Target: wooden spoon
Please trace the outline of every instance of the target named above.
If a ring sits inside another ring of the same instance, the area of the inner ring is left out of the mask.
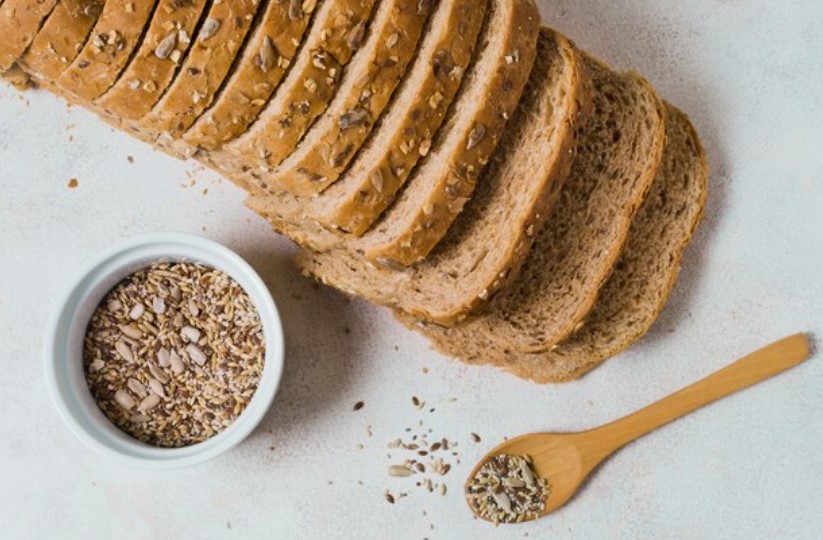
[[[514,438],[496,447],[484,457],[470,475],[466,488],[482,466],[492,457],[503,454],[532,456],[534,471],[541,477],[547,479],[551,489],[545,508],[539,515],[528,519],[544,516],[556,510],[568,502],[589,474],[606,458],[628,443],[672,421],[716,400],[753,385],[800,364],[810,356],[810,344],[805,334],[796,334],[769,345],[693,384],[621,419],[591,430],[577,433],[535,433]]]

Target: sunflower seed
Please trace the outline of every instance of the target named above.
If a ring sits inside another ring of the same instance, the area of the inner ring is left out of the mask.
[[[138,320],[142,316],[145,311],[145,306],[141,303],[137,303],[131,310],[129,314],[129,318],[133,320]]]
[[[151,410],[155,407],[160,404],[161,400],[160,396],[154,394],[150,394],[143,399],[137,408],[138,412],[147,412]]]
[[[155,314],[164,314],[166,311],[166,304],[163,299],[159,297],[155,297],[152,302],[152,309]]]
[[[191,343],[196,343],[200,340],[201,332],[195,328],[190,326],[183,326],[180,331],[181,336],[188,339]]]
[[[148,367],[149,371],[153,377],[165,385],[170,380],[169,376],[161,369],[153,363],[149,362]]]
[[[127,385],[128,389],[141,398],[147,396],[148,392],[145,386],[139,381],[133,378],[132,378],[127,381]]]
[[[170,355],[169,350],[164,347],[157,351],[156,359],[160,367],[169,367],[170,363],[169,362]]]
[[[186,350],[193,362],[199,366],[203,366],[208,359],[206,355],[200,348],[193,344],[186,345]]]
[[[156,395],[161,397],[165,397],[165,392],[162,384],[159,380],[155,379],[149,379],[148,385],[151,391]]]
[[[204,23],[200,33],[200,41],[205,41],[214,36],[217,32],[221,24],[219,20],[212,18],[208,18]]]
[[[154,55],[160,60],[167,59],[176,46],[177,42],[177,32],[173,32],[164,38],[157,46],[154,51]]]
[[[277,63],[278,57],[271,40],[268,36],[265,36],[258,58],[257,65],[261,71],[266,72],[270,71]]]
[[[415,472],[407,467],[399,465],[393,465],[388,468],[389,475],[396,477],[407,477],[411,476],[415,474]]]
[[[115,343],[115,349],[120,355],[125,360],[129,363],[134,363],[134,356],[131,350],[127,344],[121,340]]]
[[[121,389],[116,392],[114,396],[115,402],[123,408],[124,410],[129,411],[134,408],[136,404],[134,400],[129,393],[125,390]]]
[[[474,127],[470,133],[468,141],[466,146],[466,150],[471,150],[475,148],[482,142],[485,137],[487,130],[486,126],[481,123],[477,123]]]
[[[119,328],[122,333],[126,336],[130,338],[135,340],[139,339],[143,336],[143,332],[139,328],[132,324],[127,325],[121,325]]]
[[[173,372],[179,374],[183,372],[185,368],[185,366],[182,360],[178,354],[174,351],[172,351],[169,358],[170,366]]]

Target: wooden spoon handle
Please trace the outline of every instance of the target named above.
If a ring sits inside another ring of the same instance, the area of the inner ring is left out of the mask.
[[[776,342],[748,355],[707,377],[632,414],[595,430],[605,450],[604,456],[633,440],[651,431],[716,400],[751,386],[791,368],[806,360],[810,354],[810,346],[806,334],[796,334]]]

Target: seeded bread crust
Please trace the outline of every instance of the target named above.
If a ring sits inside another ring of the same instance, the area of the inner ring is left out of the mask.
[[[260,6],[260,0],[223,0],[212,4],[181,68],[166,92],[149,113],[138,122],[140,128],[174,140],[179,138],[193,124],[212,102],[229,72],[234,61],[240,51]]]
[[[539,38],[535,66],[518,109],[512,119],[501,143],[472,200],[442,242],[427,259],[409,268],[390,269],[368,263],[352,255],[300,253],[297,259],[298,265],[306,272],[347,291],[384,305],[397,308],[429,321],[453,325],[486,304],[495,291],[506,286],[517,275],[519,268],[569,172],[580,130],[586,124],[591,108],[591,87],[588,71],[584,61],[571,42],[559,34],[544,29]]]
[[[135,0],[127,2],[109,1],[105,3],[102,11],[92,31],[91,36],[69,67],[65,70],[54,83],[65,91],[73,94],[81,101],[85,100],[92,101],[108,90],[115,82],[139,44],[141,37],[151,18],[156,0]]]
[[[184,140],[187,144],[207,150],[213,150],[238,137],[251,125],[285,76],[294,59],[304,38],[317,2],[297,0],[282,1],[270,0],[264,17],[244,51],[241,61],[212,107],[204,113],[184,136]]]
[[[272,183],[301,197],[316,195],[336,181],[363,144],[382,115],[418,48],[422,33],[435,0],[392,0],[379,10],[363,47],[358,51],[346,70],[339,89],[324,115],[317,120],[291,155],[278,166],[261,174],[267,183]]]
[[[669,104],[666,117],[667,143],[662,166],[646,200],[632,223],[627,244],[611,276],[604,286],[594,307],[579,330],[551,351],[533,354],[513,352],[477,333],[468,334],[458,328],[448,329],[420,324],[406,314],[398,314],[398,318],[408,327],[421,332],[430,339],[438,351],[471,364],[490,364],[504,369],[519,377],[539,383],[567,382],[579,378],[609,358],[619,354],[645,335],[660,315],[677,279],[683,254],[700,221],[708,192],[708,165],[697,135],[686,116]]]
[[[539,26],[539,15],[532,0],[495,0],[475,60],[443,126],[435,138],[433,149],[413,173],[405,190],[394,204],[370,230],[360,237],[336,233],[300,216],[302,204],[287,194],[279,193],[277,204],[251,196],[246,204],[270,220],[275,229],[285,233],[302,245],[316,251],[331,251],[342,254],[353,253],[386,266],[408,265],[425,257],[443,236],[474,188],[474,183],[497,145],[506,123],[516,107],[533,65]]]
[[[44,23],[41,29],[19,62],[25,69],[40,78],[54,80],[67,68],[76,57],[89,37],[91,31],[102,11],[103,0],[60,0]]]
[[[586,135],[566,186],[545,227],[541,230],[516,282],[494,299],[489,314],[472,323],[503,347],[523,352],[543,352],[572,334],[594,305],[599,290],[610,274],[626,240],[632,219],[641,205],[659,169],[665,143],[665,107],[649,84],[637,75],[619,75],[597,61],[589,59],[596,91],[594,123],[585,128]]]
[[[300,50],[288,74],[257,119],[244,134],[220,149],[198,156],[205,162],[229,176],[242,187],[250,191],[259,190],[250,172],[277,164],[292,151],[313,121],[325,110],[335,93],[343,67],[350,61],[355,51],[361,46],[376,0],[326,0],[318,10],[307,41]],[[313,81],[317,85],[313,93],[308,90],[306,81]]]
[[[7,71],[19,60],[34,39],[44,22],[55,6],[57,0],[6,0],[0,7],[0,73]]]
[[[117,82],[102,96],[96,101],[96,105],[112,116],[132,120],[140,118],[151,110],[171,83],[179,67],[181,61],[188,52],[197,24],[207,4],[206,0],[160,0],[146,34],[139,49]]]
[[[357,235],[362,235],[388,206],[419,160],[429,154],[432,142],[463,80],[476,46],[488,4],[488,0],[452,0],[449,11],[443,15],[444,22],[426,37],[420,53],[396,99],[371,138],[363,148],[340,179],[317,197],[306,202],[305,213],[321,224]]]

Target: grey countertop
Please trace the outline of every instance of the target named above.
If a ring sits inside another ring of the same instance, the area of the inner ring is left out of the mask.
[[[3,538],[530,538],[813,539],[823,532],[823,365],[820,358],[669,426],[628,447],[600,468],[573,503],[546,520],[519,527],[494,529],[470,517],[459,490],[472,462],[504,437],[532,431],[580,430],[612,420],[706,375],[765,343],[802,329],[821,335],[823,306],[823,3],[814,1],[722,0],[664,1],[548,0],[541,2],[545,20],[615,67],[643,72],[666,99],[690,113],[701,134],[711,161],[711,192],[706,218],[685,260],[682,277],[663,316],[645,340],[580,381],[562,386],[538,387],[489,369],[463,367],[430,351],[423,339],[401,328],[386,311],[321,288],[300,277],[288,260],[293,248],[242,205],[243,193],[212,173],[155,152],[43,92],[22,93],[0,85],[0,328],[0,531]],[[49,401],[42,374],[41,350],[45,321],[73,272],[118,238],[158,229],[202,233],[239,251],[265,276],[284,314],[289,348],[283,388],[263,425],[238,450],[205,465],[171,474],[127,470],[90,454],[59,421]],[[445,478],[447,495],[431,494],[385,472],[402,455],[386,446],[409,426],[459,441],[459,460]],[[384,489],[410,493],[392,506],[383,499]],[[410,405],[413,394],[428,402],[422,413]]]

